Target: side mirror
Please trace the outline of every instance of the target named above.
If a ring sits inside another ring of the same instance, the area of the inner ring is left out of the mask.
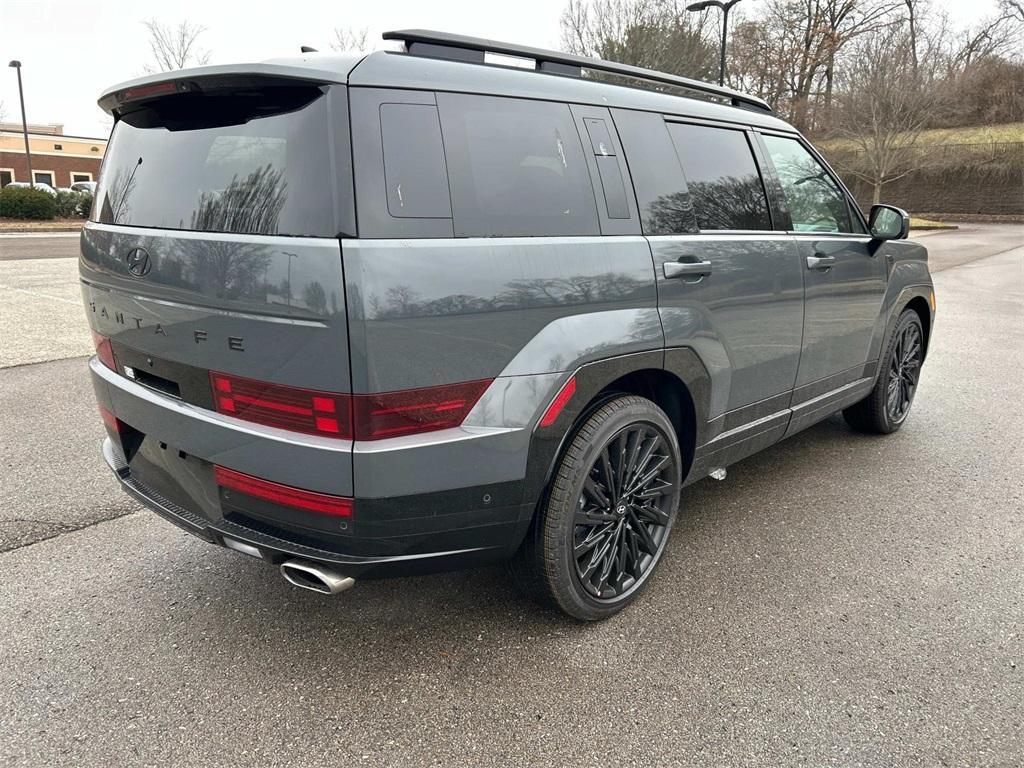
[[[910,226],[910,218],[906,211],[896,207],[887,205],[874,205],[871,210],[869,225],[870,234],[875,239],[880,241],[904,239],[908,237]]]

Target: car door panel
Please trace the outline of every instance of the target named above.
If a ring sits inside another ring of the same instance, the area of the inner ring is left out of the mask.
[[[864,377],[866,365],[872,361],[872,339],[881,314],[887,279],[886,267],[844,188],[825,163],[796,136],[758,133],[758,142],[782,201],[782,207],[798,252],[803,273],[805,305],[803,327],[803,342],[793,401],[794,406],[834,392],[839,399],[846,398],[843,387]]]

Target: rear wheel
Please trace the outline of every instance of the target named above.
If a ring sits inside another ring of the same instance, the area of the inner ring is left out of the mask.
[[[897,431],[906,420],[913,402],[919,380],[924,350],[924,337],[920,318],[914,310],[905,310],[899,318],[885,353],[879,362],[882,366],[873,389],[868,397],[843,411],[844,418],[850,426],[859,431],[877,434],[887,434]]]
[[[586,419],[561,457],[550,488],[520,559],[520,567],[530,569],[534,586],[546,600],[569,615],[582,620],[599,620],[613,615],[636,598],[662,556],[676,516],[679,501],[681,461],[677,437],[669,419],[653,402],[637,396],[620,396],[604,404]]]

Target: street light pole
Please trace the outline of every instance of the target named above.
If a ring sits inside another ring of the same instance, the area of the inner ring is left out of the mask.
[[[23,92],[21,73],[21,62],[17,60],[13,60],[9,62],[9,67],[16,68],[23,128],[23,132],[30,188],[34,188],[34,179],[31,161],[30,147],[27,126],[27,122]]]
[[[728,16],[732,7],[741,0],[728,0],[724,2],[721,0],[703,0],[687,6],[685,10],[693,12],[699,12],[713,6],[723,10],[721,41],[719,85],[724,87],[724,83],[726,68],[726,54],[728,22]]]

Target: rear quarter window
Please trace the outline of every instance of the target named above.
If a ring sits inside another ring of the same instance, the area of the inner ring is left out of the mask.
[[[448,172],[455,236],[566,236],[599,234],[596,202],[577,129],[567,104],[459,94],[438,93],[436,98],[441,121]]]
[[[327,94],[319,87],[273,87],[250,93],[190,94],[175,95],[130,113],[116,123],[105,158],[94,214],[101,223],[170,229],[250,234],[334,237],[340,232],[340,206],[351,205],[351,182],[334,178]]]

